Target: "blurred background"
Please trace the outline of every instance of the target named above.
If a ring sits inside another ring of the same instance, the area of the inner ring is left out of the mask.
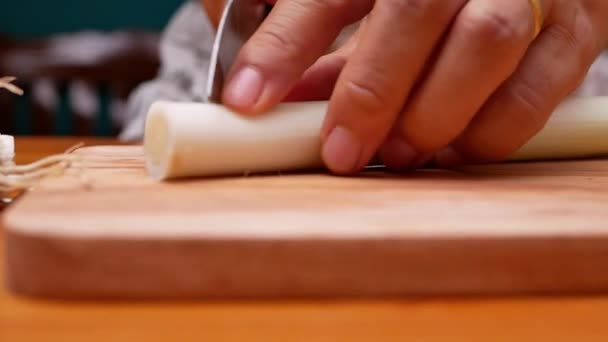
[[[162,32],[186,0],[4,0],[0,13],[0,76],[14,76],[18,78],[17,84],[25,90],[25,96],[15,96],[5,91],[0,91],[0,133],[15,135],[78,135],[117,136],[126,125],[125,109],[128,98],[139,85],[156,77],[159,70],[159,47]],[[576,94],[587,96],[608,95],[608,51],[602,55],[591,69],[587,79]],[[219,15],[221,4],[216,0],[202,0],[207,10]],[[217,16],[211,15],[212,21],[217,21]]]
[[[184,0],[22,0],[14,1],[4,0],[0,13],[0,76],[14,76],[18,78],[17,85],[24,88],[26,94],[21,97],[0,91],[0,130],[1,134],[24,135],[83,135],[116,136],[121,127],[121,111],[130,92],[139,84],[155,77],[159,64],[158,47],[162,30]]]

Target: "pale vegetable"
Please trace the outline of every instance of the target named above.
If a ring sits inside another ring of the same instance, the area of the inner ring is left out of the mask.
[[[0,166],[12,164],[15,156],[15,146],[14,137],[9,135],[4,135],[0,134]]]
[[[578,98],[572,98],[562,103],[556,110],[542,131],[531,140],[510,158],[512,161],[551,159],[567,159],[608,156],[608,97],[582,97]]]
[[[195,103],[157,102],[150,108],[145,130],[144,148],[148,173],[154,178],[161,180],[186,177],[239,175],[254,172],[270,172],[304,170],[324,167],[319,153],[321,149],[320,133],[328,102],[292,103],[281,104],[269,113],[253,118],[245,118],[218,104]],[[569,99],[559,107],[544,129],[515,155],[510,160],[546,159],[586,157],[608,154],[608,97]]]
[[[320,132],[325,110],[325,103],[293,103],[280,105],[273,110],[255,118],[247,118],[230,111],[223,106],[215,104],[191,103],[157,102],[151,106],[146,123],[144,145],[148,172],[153,178],[162,179],[198,176],[218,176],[270,171],[293,170],[322,167],[322,163],[319,151],[321,146]]]

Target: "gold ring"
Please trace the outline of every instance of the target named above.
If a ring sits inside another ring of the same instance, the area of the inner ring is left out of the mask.
[[[542,7],[541,0],[528,0],[532,8],[534,19],[534,39],[538,36],[542,29],[544,22],[543,12]]]

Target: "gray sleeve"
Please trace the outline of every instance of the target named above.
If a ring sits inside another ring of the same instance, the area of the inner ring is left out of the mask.
[[[163,34],[160,48],[161,68],[156,78],[139,86],[131,95],[126,106],[124,117],[124,128],[119,137],[121,140],[132,141],[143,139],[145,122],[148,109],[154,101],[160,100],[175,101],[202,101],[204,97],[208,70],[215,32],[199,0],[188,0],[176,13]],[[331,47],[330,51],[335,50],[346,41],[359,25],[356,23],[346,28]]]
[[[160,45],[160,69],[158,75],[153,79],[142,84],[133,91],[126,105],[124,116],[125,127],[118,138],[129,141],[142,139],[147,111],[151,104],[157,100],[180,101],[200,101],[203,97],[205,90],[210,55],[214,37],[214,30],[199,1],[191,0],[185,2],[169,23],[163,34]]]

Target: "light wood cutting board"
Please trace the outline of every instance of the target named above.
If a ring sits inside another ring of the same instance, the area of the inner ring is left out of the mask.
[[[356,178],[341,178],[320,174],[270,175],[220,179],[202,179],[160,184],[146,177],[141,147],[99,146],[76,151],[86,159],[92,188],[82,188],[76,167],[60,178],[50,179],[15,203],[5,215],[8,286],[17,294],[53,298],[184,298],[437,295],[539,294],[608,292],[608,160],[511,164],[473,167],[455,171],[424,170],[400,176],[371,172]]]

